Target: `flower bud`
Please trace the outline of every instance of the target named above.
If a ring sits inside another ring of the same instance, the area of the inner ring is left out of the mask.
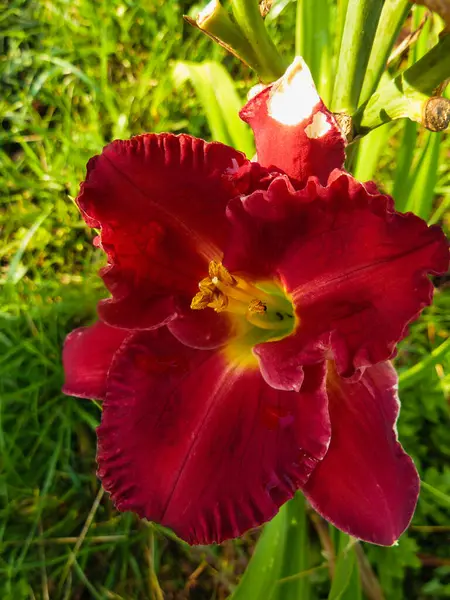
[[[437,132],[444,131],[450,124],[450,100],[439,96],[435,96],[426,101],[423,108],[422,122],[425,127],[431,131]]]

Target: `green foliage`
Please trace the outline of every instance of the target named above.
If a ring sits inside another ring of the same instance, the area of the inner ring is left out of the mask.
[[[400,540],[397,545],[388,550],[375,546],[367,546],[367,553],[370,560],[376,565],[379,575],[379,580],[384,594],[387,600],[397,600],[399,589],[403,586],[406,570],[416,570],[420,569],[421,563],[417,555],[419,548],[415,540],[405,535]]]
[[[339,533],[337,537],[337,548],[338,552],[334,575],[332,582],[328,600],[361,600],[361,587],[357,565],[357,559],[354,546],[352,540],[345,534]]]
[[[244,103],[237,93],[233,82],[230,76],[221,64],[211,61],[206,61],[200,64],[179,61],[175,64],[174,73],[175,86],[180,87],[186,80],[190,80],[201,103],[213,139],[232,146],[243,152],[248,156],[253,156],[255,152],[253,137],[251,130],[239,117],[239,112]]]
[[[299,598],[306,600],[310,599],[311,585],[308,575],[316,569],[309,569],[310,546],[308,537],[307,518],[304,498],[299,493],[295,498],[283,506],[274,519],[265,526],[252,558],[239,585],[229,600],[246,600],[250,598],[254,600],[295,600]]]

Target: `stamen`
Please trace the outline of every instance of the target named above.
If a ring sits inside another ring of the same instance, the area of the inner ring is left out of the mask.
[[[227,312],[244,316],[246,316],[247,312],[247,307],[241,303],[231,298],[218,294],[214,299],[208,306],[213,309],[217,312]]]
[[[198,286],[201,291],[206,293],[207,292],[214,292],[215,288],[215,286],[213,282],[212,282],[210,278],[204,278],[199,282]]]
[[[212,300],[212,293],[206,293],[200,290],[194,297],[191,302],[190,308],[194,310],[201,310],[207,308],[209,304]]]
[[[283,292],[274,284],[268,284],[268,290],[274,289],[273,292],[257,287],[242,277],[232,275],[223,265],[211,260],[208,271],[210,275],[199,282],[199,291],[194,297],[191,303],[191,309],[199,310],[209,307],[218,312],[228,312],[243,316],[251,324],[261,329],[279,331],[289,331],[294,323],[294,317],[292,313],[292,306],[287,298],[283,296]]]
[[[226,285],[235,286],[236,280],[223,265],[212,260],[209,264],[209,277],[212,282],[216,285],[216,281],[221,281]]]

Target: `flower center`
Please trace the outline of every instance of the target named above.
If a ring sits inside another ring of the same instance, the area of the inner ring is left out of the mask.
[[[228,312],[237,315],[249,325],[259,329],[263,335],[257,337],[262,341],[275,338],[279,339],[292,333],[295,327],[295,318],[293,306],[283,290],[279,285],[273,282],[264,282],[252,283],[243,277],[232,274],[220,263],[211,260],[209,267],[209,276],[199,282],[199,291],[191,301],[191,309],[200,310],[208,307],[213,309],[217,312]]]

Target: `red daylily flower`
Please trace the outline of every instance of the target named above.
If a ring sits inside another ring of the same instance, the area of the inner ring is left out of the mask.
[[[447,244],[441,231],[413,215],[396,213],[390,197],[381,194],[373,183],[361,184],[343,170],[345,141],[335,121],[318,96],[306,66],[298,59],[283,78],[255,96],[241,112],[254,130],[259,162],[251,162],[232,148],[183,135],[148,134],[110,144],[91,162],[77,201],[86,223],[100,230],[99,243],[108,256],[108,265],[101,274],[112,296],[99,304],[99,321],[91,327],[78,329],[68,336],[64,349],[65,393],[104,400],[104,410],[98,432],[98,474],[117,507],[168,526],[189,543],[219,542],[267,521],[300,488],[318,512],[350,535],[379,544],[392,545],[410,522],[418,496],[418,473],[398,441],[395,425],[398,416],[397,377],[389,362],[408,325],[431,300],[433,287],[426,274],[445,272],[448,262]]]

